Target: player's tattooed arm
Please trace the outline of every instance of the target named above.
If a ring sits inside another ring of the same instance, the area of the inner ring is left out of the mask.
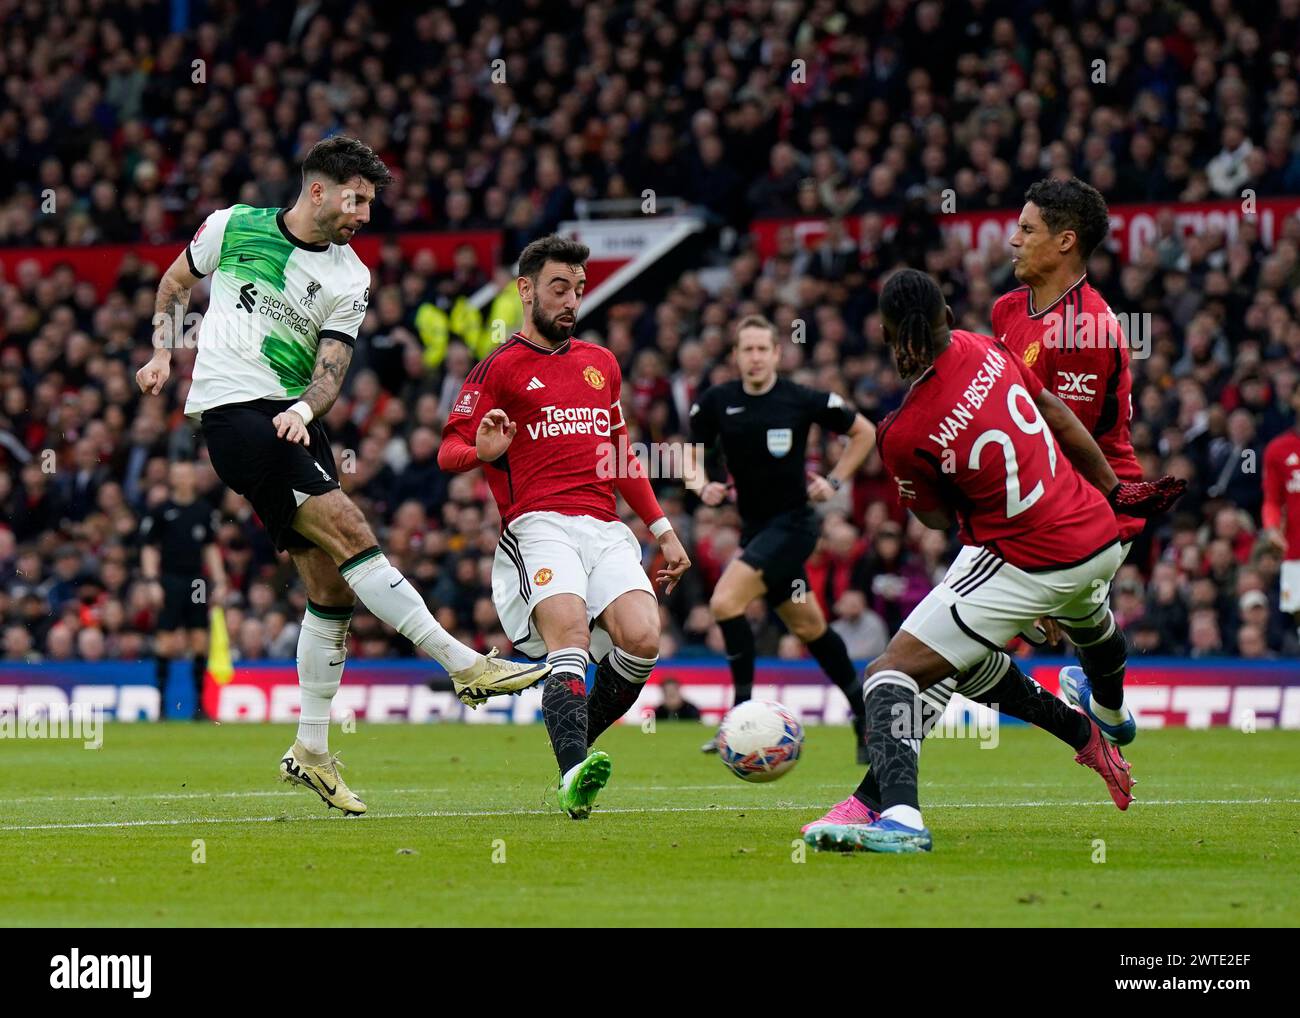
[[[200,278],[191,272],[186,256],[183,252],[162,275],[156,295],[152,342],[154,350],[150,359],[136,374],[137,383],[142,392],[153,395],[160,393],[169,376],[171,351],[183,344],[186,316],[192,288]]]
[[[299,399],[310,407],[314,418],[319,418],[330,410],[339,395],[353,355],[353,348],[348,344],[336,339],[326,337],[321,339],[311,382]]]
[[[1104,494],[1108,494],[1118,485],[1119,481],[1093,437],[1069,408],[1060,400],[1045,389],[1041,389],[1035,398],[1036,405],[1068,458],[1085,479]]]

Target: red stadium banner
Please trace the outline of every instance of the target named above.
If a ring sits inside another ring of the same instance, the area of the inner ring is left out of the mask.
[[[1244,729],[1300,729],[1300,669],[1296,661],[1186,660],[1153,658],[1131,661],[1125,684],[1127,701],[1143,728],[1232,726]],[[350,661],[334,705],[335,720],[353,718],[374,723],[456,721],[493,724],[540,721],[540,689],[529,690],[517,697],[497,697],[476,711],[467,710],[450,691],[429,690],[425,682],[442,672],[423,660],[379,661]],[[0,662],[0,715],[58,710],[75,705],[100,708],[107,717],[130,721],[157,719],[159,706],[152,661],[134,662],[18,664]],[[202,697],[207,715],[223,722],[294,722],[298,716],[300,691],[293,661],[236,662],[231,682],[220,684],[207,679]],[[811,662],[759,660],[754,698],[779,700],[806,723],[846,724],[849,716],[846,700]],[[680,683],[684,697],[700,709],[706,722],[716,723],[732,702],[732,690],[725,662],[709,659],[680,659],[661,662],[641,699],[623,719],[635,723],[662,700],[660,684],[670,678]],[[1022,667],[1047,689],[1058,692],[1057,672],[1072,661],[1057,658],[1020,661]],[[973,706],[959,699],[949,710],[955,716]],[[179,716],[188,716],[193,707],[185,702]]]
[[[1174,212],[1176,228],[1185,236],[1221,230],[1230,241],[1235,238],[1243,220],[1252,219],[1258,223],[1262,244],[1270,249],[1282,235],[1284,220],[1300,212],[1300,198],[1256,198],[1253,215],[1243,212],[1241,200],[1194,203],[1159,203],[1116,205],[1110,207],[1111,243],[1121,262],[1127,263],[1135,251],[1156,239],[1158,216],[1165,210]],[[1009,252],[1007,241],[1014,232],[1019,213],[1019,209],[949,213],[935,217],[945,236],[957,236],[964,247]],[[757,219],[750,228],[759,255],[765,259],[778,252],[778,234],[789,226],[798,242],[806,249],[814,249],[828,231],[826,218]],[[857,241],[860,236],[860,216],[845,216],[845,230]],[[897,214],[881,217],[888,230],[897,224]]]
[[[20,248],[0,248],[0,277],[10,282],[17,281],[25,263],[35,264],[43,275],[62,264],[70,265],[79,280],[88,280],[95,284],[101,298],[114,286],[125,259],[129,254],[164,271],[184,249],[183,241],[164,244],[129,244],[86,247]],[[451,268],[455,248],[465,243],[475,248],[480,266],[488,271],[496,265],[501,242],[499,230],[462,232],[389,234],[362,234],[351,245],[365,264],[372,266],[378,263],[381,244],[391,238],[397,240],[407,261],[423,250],[432,252],[441,271]]]

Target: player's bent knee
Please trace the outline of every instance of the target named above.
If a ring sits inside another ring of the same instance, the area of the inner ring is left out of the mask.
[[[341,608],[351,608],[355,606],[356,597],[351,587],[340,577],[323,580],[317,576],[307,583],[307,587],[309,600],[318,604]]]
[[[709,605],[710,612],[716,621],[724,621],[743,614],[745,605],[736,603],[734,599],[726,596],[719,596],[716,592],[710,600]]]
[[[631,634],[622,634],[620,641],[616,648],[626,654],[643,660],[650,659],[657,660],[658,653],[659,634],[657,628],[641,630]]]
[[[814,642],[822,636],[829,628],[823,620],[816,622],[799,622],[790,627],[790,631],[802,642],[806,644]]]

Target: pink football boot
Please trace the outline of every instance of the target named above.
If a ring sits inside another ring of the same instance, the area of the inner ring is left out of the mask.
[[[846,799],[836,804],[822,817],[801,827],[801,833],[806,833],[814,829],[825,825],[866,824],[872,823],[879,819],[879,814],[863,804],[852,795]]]
[[[1131,764],[1125,760],[1119,749],[1104,738],[1099,727],[1089,719],[1091,730],[1089,741],[1075,757],[1076,762],[1094,770],[1102,777],[1115,804],[1123,812],[1133,800],[1132,788],[1136,781],[1131,777]]]

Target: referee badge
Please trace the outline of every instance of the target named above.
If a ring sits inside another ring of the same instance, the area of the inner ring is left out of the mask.
[[[772,455],[779,458],[785,456],[791,450],[793,443],[793,430],[788,428],[767,429],[767,448]]]

